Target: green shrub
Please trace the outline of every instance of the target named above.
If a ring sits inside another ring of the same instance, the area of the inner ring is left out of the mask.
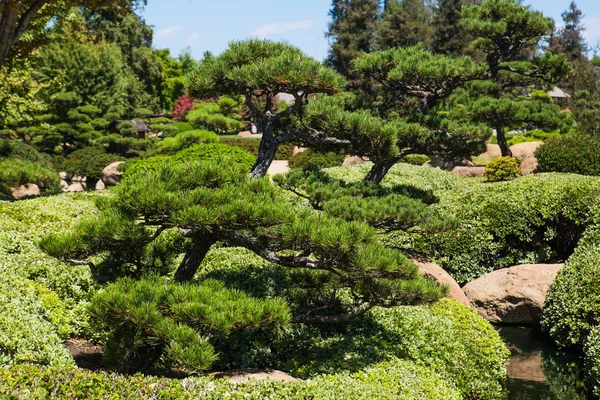
[[[583,348],[590,333],[595,326],[600,324],[600,248],[598,244],[600,240],[599,230],[597,226],[591,226],[581,240],[581,244],[559,273],[550,287],[545,301],[542,319],[542,326],[559,346]]]
[[[102,178],[102,172],[104,168],[110,164],[121,160],[120,156],[106,153],[105,149],[101,147],[89,147],[78,150],[67,156],[63,164],[66,173],[73,176],[81,176],[93,180],[98,180]]]
[[[596,398],[600,397],[600,325],[593,328],[588,336],[584,351],[585,353],[585,372],[587,384],[588,384]]]
[[[412,165],[420,166],[430,161],[431,160],[428,156],[421,154],[410,154],[405,156],[399,161],[405,163]]]
[[[540,139],[532,137],[522,136],[517,136],[507,141],[509,147],[517,144],[529,142],[538,142],[541,140]]]
[[[232,383],[225,380],[217,380],[206,377],[180,380],[138,375],[132,376],[93,372],[68,368],[41,368],[34,366],[18,366],[7,369],[0,369],[0,395],[4,398],[26,398],[32,400],[83,398],[93,400],[110,399],[123,400],[136,398],[145,399],[204,399],[208,400],[227,399],[237,400],[288,399],[293,400],[316,399],[337,399],[356,400],[385,399],[412,400],[416,399],[439,400],[457,400],[461,398],[455,390],[450,387],[433,372],[406,361],[397,361],[393,363],[385,363],[362,372],[349,375],[344,374],[318,377],[310,381],[298,382],[279,382],[271,380],[252,380],[241,383]]]
[[[489,162],[485,167],[484,177],[485,177],[487,181],[501,181],[510,180],[520,176],[520,169],[517,160],[513,157],[500,157]]]
[[[0,274],[0,329],[0,364],[31,363],[50,365],[56,364],[65,365],[73,364],[73,360],[51,322],[51,315],[36,298],[36,290],[31,281],[15,276],[7,274]]]
[[[289,168],[301,168],[312,167],[325,168],[341,166],[346,155],[342,153],[330,152],[325,153],[316,151],[309,149],[298,153],[289,159]]]
[[[152,153],[158,155],[163,154],[168,155],[177,153],[177,152],[197,144],[215,143],[219,141],[218,136],[212,132],[201,130],[193,130],[179,133],[173,137],[168,137],[157,143],[155,148]]]
[[[231,146],[240,147],[254,155],[257,156],[260,143],[260,139],[237,137],[223,137],[220,139],[220,143]],[[276,154],[275,159],[278,160],[288,160],[292,157],[295,146],[290,144],[285,143],[280,145]]]
[[[535,155],[539,162],[538,171],[543,172],[552,172],[575,173],[583,175],[600,175],[600,142],[587,135],[581,134],[572,135],[550,139],[536,150]]]
[[[59,191],[59,183],[60,179],[57,173],[53,170],[43,166],[39,163],[18,158],[0,158],[0,198],[4,196],[12,198],[10,188],[32,183],[38,185],[43,192],[51,193]]]

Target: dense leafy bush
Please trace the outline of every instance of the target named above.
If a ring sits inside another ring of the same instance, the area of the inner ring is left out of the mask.
[[[439,400],[457,400],[461,398],[457,392],[446,384],[439,376],[427,369],[406,361],[397,361],[393,363],[385,363],[351,375],[344,374],[318,377],[310,381],[300,382],[277,382],[270,380],[252,380],[239,384],[208,378],[190,378],[183,380],[166,379],[139,375],[126,376],[64,368],[41,368],[33,366],[21,366],[8,369],[0,369],[0,396],[11,398],[27,398],[33,400],[83,398],[93,400],[100,400],[109,397],[116,400],[123,400],[135,398],[180,399],[201,399],[214,400],[226,398],[236,400],[289,399],[293,400],[316,399],[340,399],[355,400],[386,399],[412,400],[416,399]]]
[[[422,154],[410,154],[405,156],[399,161],[401,162],[413,165],[420,166],[430,161],[430,157],[427,156]]]
[[[196,284],[175,284],[159,278],[138,280],[123,279],[109,286],[94,297],[90,307],[94,321],[102,327],[101,331],[109,333],[104,352],[105,359],[116,369],[126,372],[145,371],[154,367],[159,360],[171,370],[189,374],[209,369],[218,356],[215,352],[211,342],[222,336],[227,336],[232,331],[243,329],[271,329],[278,330],[290,320],[288,307],[284,301],[274,299],[258,300],[238,291],[225,289],[221,282],[212,280]]]
[[[583,134],[575,134],[558,138],[554,138],[549,140],[543,145],[536,150],[535,155],[539,162],[538,171],[543,172],[552,172],[575,173],[583,175],[600,175],[600,141]]]
[[[102,172],[104,168],[110,164],[121,160],[120,156],[106,153],[105,149],[101,147],[88,147],[77,151],[76,151],[66,157],[63,165],[66,173],[73,176],[79,176],[86,177],[92,180],[98,180],[102,178]]]
[[[162,154],[169,155],[198,144],[215,143],[219,141],[218,136],[212,132],[201,130],[193,130],[191,131],[186,131],[179,133],[173,137],[168,137],[157,143],[156,147],[152,151],[153,154]]]
[[[520,176],[520,169],[518,163],[516,159],[512,157],[500,157],[491,161],[485,166],[485,170],[484,175],[487,181],[501,181],[510,180]]]
[[[322,168],[335,167],[341,166],[344,160],[345,156],[343,153],[329,152],[327,153],[319,152],[309,149],[292,156],[289,160],[289,168],[304,168],[309,166]]]
[[[10,188],[17,187],[27,184],[37,184],[43,192],[50,193],[58,191],[59,176],[55,171],[43,166],[38,163],[17,158],[0,158],[0,199],[4,196],[11,197],[11,193]]]
[[[232,146],[240,147],[254,155],[258,155],[258,151],[260,143],[259,139],[236,137],[225,137],[220,139],[220,143]],[[295,146],[294,145],[283,143],[285,144],[280,145],[276,154],[275,159],[278,160],[288,160],[292,157],[293,151]]]
[[[593,393],[596,397],[600,397],[600,326],[596,326],[592,330],[589,336],[588,336],[584,351],[585,351],[585,368],[586,380]]]

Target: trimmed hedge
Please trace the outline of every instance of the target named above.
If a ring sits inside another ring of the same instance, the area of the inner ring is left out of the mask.
[[[345,374],[322,376],[310,381],[298,382],[277,382],[270,380],[253,380],[242,383],[236,383],[208,378],[190,378],[183,380],[178,380],[137,375],[133,376],[91,372],[66,368],[41,368],[33,366],[21,366],[8,369],[0,368],[0,396],[11,399],[26,398],[31,400],[54,399],[81,399],[102,400],[107,398],[121,400],[138,398],[143,399],[249,399],[253,400],[272,399],[287,399],[296,400],[313,399],[326,400],[341,399],[356,400],[387,399],[412,400],[417,399],[440,400],[457,400],[461,398],[456,391],[449,387],[434,373],[427,369],[406,361],[396,361],[392,363],[385,363],[362,372],[350,375]]]
[[[222,144],[241,148],[256,156],[258,155],[258,151],[260,143],[260,139],[237,137],[221,137],[219,142]],[[275,157],[276,160],[288,160],[292,157],[295,146],[291,144],[284,143],[280,145],[276,154]]]
[[[589,334],[585,347],[585,369],[586,381],[591,390],[596,397],[596,398],[600,397],[600,326],[595,326]]]
[[[298,168],[315,167],[322,168],[337,167],[341,166],[346,155],[342,153],[330,152],[324,153],[315,151],[311,149],[306,150],[298,153],[289,159],[289,168]]]
[[[538,171],[543,172],[553,172],[574,173],[584,175],[600,175],[600,142],[590,136],[582,134],[576,134],[557,138],[550,139],[536,150],[535,155],[538,161]]]
[[[63,166],[66,173],[73,176],[80,176],[95,180],[101,179],[103,169],[110,164],[122,160],[119,156],[112,154],[108,154],[103,147],[88,147],[76,151],[66,157]]]

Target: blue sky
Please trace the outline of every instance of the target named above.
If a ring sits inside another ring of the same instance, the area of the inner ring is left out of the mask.
[[[199,59],[206,50],[217,54],[225,49],[229,41],[256,37],[288,42],[300,48],[308,55],[320,60],[325,58],[328,48],[328,41],[323,35],[327,28],[330,0],[302,0],[298,1],[282,0],[211,0],[148,0],[148,5],[143,14],[149,24],[155,27],[154,44],[156,48],[170,48],[174,56],[189,45],[194,56]],[[584,11],[588,43],[595,47],[600,41],[600,2],[596,0],[578,0],[577,5]],[[571,0],[525,0],[527,4],[560,22],[562,13],[567,7]]]

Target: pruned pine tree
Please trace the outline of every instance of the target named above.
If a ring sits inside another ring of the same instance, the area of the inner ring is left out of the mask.
[[[534,85],[545,85],[554,84],[571,74],[572,68],[564,54],[545,53],[533,56],[526,56],[531,49],[537,47],[542,37],[551,33],[553,28],[553,21],[538,11],[534,11],[515,0],[487,0],[480,4],[463,8],[462,23],[466,30],[476,38],[472,46],[485,53],[488,70],[487,78],[496,85],[495,98],[499,99],[509,92],[519,87],[524,88]],[[505,134],[505,123],[499,118],[494,126],[503,156],[511,156]]]
[[[394,121],[390,123],[395,125],[396,139],[387,137],[388,142],[396,142],[396,146],[374,160],[374,166],[365,179],[380,183],[391,167],[405,155],[413,153],[451,155],[455,152],[465,155],[476,149],[476,145],[487,139],[489,132],[480,126],[463,124],[437,118],[432,111],[440,102],[450,96],[455,89],[470,81],[479,79],[486,74],[486,67],[477,65],[470,57],[455,58],[429,52],[419,46],[407,48],[387,50],[370,54],[366,54],[354,61],[354,68],[378,82],[388,90],[419,99],[417,106],[413,112],[412,121]]]
[[[306,56],[299,50],[286,44],[260,40],[250,40],[239,42],[232,42],[227,50],[217,57],[208,54],[187,78],[187,87],[190,95],[200,98],[213,98],[223,95],[235,96],[242,95],[253,119],[258,123],[262,136],[257,160],[250,173],[251,177],[261,177],[265,175],[274,158],[280,144],[300,136],[309,143],[320,143],[322,139],[326,141],[335,141],[335,139],[311,135],[306,130],[290,129],[281,121],[292,115],[301,115],[305,106],[310,100],[311,95],[320,93],[333,94],[341,90],[345,84],[344,78],[313,59]],[[275,101],[276,96],[282,93],[288,94],[294,97],[294,104],[288,107],[283,107],[282,111],[275,111],[279,108]]]
[[[420,276],[416,267],[402,253],[386,247],[378,241],[375,230],[363,222],[354,220],[352,216],[341,218],[310,211],[299,212],[287,201],[280,190],[268,178],[252,179],[236,164],[227,159],[173,163],[167,158],[154,165],[152,170],[143,170],[124,179],[113,198],[105,198],[99,203],[100,213],[97,219],[80,224],[75,234],[64,237],[49,236],[40,245],[48,253],[66,261],[89,263],[91,256],[100,256],[100,261],[90,265],[96,279],[107,282],[125,276],[139,279],[149,274],[169,274],[169,266],[180,251],[186,254],[174,274],[176,282],[184,282],[192,280],[209,249],[217,242],[230,246],[244,247],[293,275],[292,281],[296,290],[304,293],[302,302],[290,305],[293,310],[292,321],[311,324],[343,322],[360,316],[375,306],[387,307],[436,301],[446,289]]]

